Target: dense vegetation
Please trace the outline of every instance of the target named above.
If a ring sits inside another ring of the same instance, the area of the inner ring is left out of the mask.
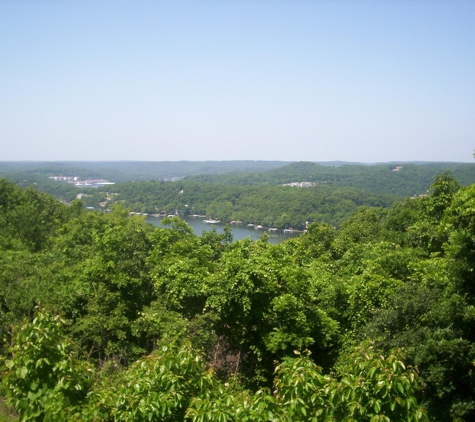
[[[405,200],[389,209],[361,207],[338,229],[324,223],[314,223],[303,236],[272,246],[266,239],[233,241],[228,233],[209,232],[198,238],[185,223],[176,218],[166,219],[164,228],[154,228],[117,205],[111,214],[84,212],[79,201],[67,207],[47,195],[0,179],[0,318],[3,394],[24,421],[276,421],[473,420],[475,413],[475,298],[474,291],[475,243],[475,185],[464,188],[447,172],[437,177],[427,197]]]
[[[241,220],[246,223],[260,224],[269,227],[286,228],[290,227],[304,229],[306,221],[319,221],[338,226],[360,206],[389,207],[398,197],[391,195],[377,195],[349,188],[339,187],[317,186],[306,189],[278,186],[235,186],[219,184],[207,184],[184,181],[176,182],[153,182],[121,183],[113,187],[114,195],[107,193],[112,187],[100,188],[83,199],[85,204],[96,207],[101,203],[105,207],[115,203],[120,203],[136,212],[147,213],[156,213],[188,215],[194,214],[211,216],[226,222]]]
[[[395,172],[396,164],[372,165],[324,165],[306,162],[294,163],[270,162],[233,161],[229,162],[186,162],[52,163],[0,163],[0,169],[13,171],[2,175],[22,187],[31,186],[67,202],[72,202],[79,193],[85,205],[101,210],[119,202],[135,212],[153,214],[205,215],[226,222],[241,221],[267,227],[305,229],[308,222],[327,223],[338,228],[359,206],[388,207],[408,196],[426,194],[435,174],[450,170],[463,185],[475,184],[475,165],[466,163],[437,163],[405,164]],[[66,183],[56,182],[46,177],[52,175],[76,175],[82,177],[104,177],[124,182],[98,189],[78,188]],[[155,181],[138,181],[146,179],[162,179],[166,176],[182,177],[196,172],[202,174],[173,182]],[[304,181],[315,183],[311,188],[286,187],[281,184]]]
[[[377,194],[390,194],[402,196],[416,196],[425,193],[432,183],[435,175],[449,170],[463,186],[475,183],[475,165],[471,163],[424,163],[420,164],[400,163],[387,163],[379,165],[351,165],[331,166],[310,162],[298,162],[260,173],[253,172],[237,173],[237,172],[220,175],[204,174],[188,177],[192,180],[203,183],[216,183],[248,186],[261,184],[276,185],[294,182],[308,181],[318,185],[333,186],[341,186],[368,191]],[[397,171],[393,171],[397,167],[402,167]]]
[[[60,200],[69,203],[73,201],[81,191],[78,187],[68,183],[60,182],[53,180],[48,177],[38,173],[20,172],[15,172],[11,173],[6,173],[0,174],[0,178],[4,178],[16,183],[19,186],[23,188],[32,187],[41,192],[47,193]],[[92,188],[84,190],[88,192],[93,192]]]
[[[233,161],[164,161],[136,162],[132,161],[78,162],[0,162],[0,174],[25,173],[46,176],[77,176],[83,179],[103,178],[116,182],[158,180],[171,180],[197,174],[220,174],[228,172],[237,172],[250,171],[257,172],[264,171],[289,164],[289,162],[275,161],[264,161],[237,160]]]

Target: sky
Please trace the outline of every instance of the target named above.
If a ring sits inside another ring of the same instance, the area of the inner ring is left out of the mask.
[[[251,160],[384,162],[391,161],[448,161],[471,162],[475,144],[475,0],[312,0],[207,0],[82,0],[54,1],[0,0],[0,161],[105,161],[128,160],[158,161]]]

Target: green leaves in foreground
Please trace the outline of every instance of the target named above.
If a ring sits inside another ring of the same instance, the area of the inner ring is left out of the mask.
[[[412,368],[405,366],[399,351],[386,357],[377,355],[371,348],[362,348],[347,357],[347,363],[336,378],[321,373],[321,369],[313,363],[309,357],[300,355],[296,358],[287,358],[277,367],[273,394],[266,390],[260,390],[254,394],[243,391],[237,392],[225,385],[221,387],[215,396],[195,399],[187,414],[194,422],[217,421],[290,421],[294,422],[321,421],[420,421],[428,420],[424,411],[420,408],[414,395],[418,389],[417,372]]]
[[[91,379],[87,364],[76,360],[71,353],[71,345],[64,337],[62,332],[63,320],[58,317],[54,317],[39,310],[32,322],[27,322],[18,328],[13,337],[13,344],[10,350],[10,358],[5,361],[3,384],[7,395],[7,402],[22,416],[21,421],[57,421],[70,420],[71,415],[81,407],[85,402],[86,395],[91,383]]]
[[[164,348],[140,359],[129,368],[112,374],[104,371],[96,376],[94,384],[86,363],[80,363],[70,354],[70,345],[62,334],[62,320],[38,311],[32,323],[25,323],[14,335],[10,359],[5,361],[4,385],[9,401],[20,415],[22,421],[59,421],[82,420],[138,422],[143,421],[266,421],[417,421],[426,420],[425,413],[420,409],[414,396],[418,388],[417,371],[404,365],[400,351],[385,357],[377,355],[371,348],[362,348],[345,357],[338,374],[325,376],[308,356],[298,354],[298,358],[286,358],[276,367],[273,393],[264,388],[254,393],[241,388],[238,382],[222,383],[188,344],[176,349]]]
[[[107,411],[114,421],[134,422],[151,421],[182,421],[193,397],[200,396],[213,389],[216,382],[212,370],[206,370],[203,361],[187,344],[178,350],[173,350],[165,347],[139,360],[116,379],[116,386],[104,389],[99,389],[90,397],[97,402],[104,403]]]
[[[418,389],[418,372],[410,366],[405,366],[401,352],[398,350],[386,357],[379,355],[371,348],[361,348],[352,354],[344,368],[340,369],[341,377],[335,388],[336,393],[330,392],[330,398],[335,408],[336,420],[399,421],[413,421],[426,420],[425,412],[420,408],[414,395]]]

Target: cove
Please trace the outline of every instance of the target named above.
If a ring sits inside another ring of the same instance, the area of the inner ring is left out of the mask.
[[[200,236],[205,231],[210,231],[214,229],[219,233],[223,233],[224,231],[225,224],[221,223],[213,224],[207,224],[202,221],[207,217],[192,217],[188,216],[180,218],[187,223],[193,230],[196,235]],[[232,224],[230,226],[232,230],[233,240],[241,240],[248,237],[252,240],[257,240],[263,235],[263,230],[258,230],[248,227],[244,224]],[[298,232],[290,233],[285,233],[281,230],[273,232],[268,232],[269,243],[273,244],[277,244],[286,239],[297,237],[302,233]],[[147,216],[146,221],[156,226],[163,227],[161,223],[162,217],[155,217]]]

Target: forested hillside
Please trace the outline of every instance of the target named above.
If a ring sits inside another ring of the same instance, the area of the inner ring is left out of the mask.
[[[220,184],[201,183],[182,180],[175,182],[127,182],[96,189],[90,188],[79,188],[67,183],[54,181],[46,177],[33,174],[13,173],[7,177],[22,187],[32,186],[67,202],[73,201],[77,195],[81,194],[84,205],[104,209],[118,203],[123,205],[135,212],[152,214],[163,213],[167,215],[177,213],[182,216],[197,214],[211,216],[224,222],[239,221],[263,225],[268,227],[304,229],[307,222],[319,221],[338,226],[354,212],[359,206],[388,207],[401,198],[395,195],[375,194],[351,188],[327,186],[317,186],[307,189],[300,189],[278,186],[239,186]]]
[[[14,182],[19,186],[23,188],[32,187],[41,192],[50,194],[57,199],[67,202],[72,202],[81,191],[79,188],[71,184],[62,182],[55,181],[44,175],[36,173],[22,172],[15,172],[11,173],[0,173],[0,177]],[[91,191],[93,189],[84,189],[87,191]]]
[[[85,212],[78,201],[67,207],[47,195],[0,179],[0,319],[2,367],[2,394],[24,421],[348,421],[401,420],[470,421],[475,418],[475,297],[474,293],[475,241],[475,185],[463,187],[447,172],[435,178],[429,196],[401,202],[389,209],[360,207],[337,229],[325,223],[312,224],[303,236],[272,246],[266,239],[233,241],[228,233],[209,232],[198,238],[181,219],[164,219],[164,228],[155,228],[117,205],[111,214]]]
[[[84,179],[104,178],[115,182],[153,180],[170,180],[198,174],[220,174],[230,172],[240,172],[251,171],[256,172],[268,170],[289,164],[289,162],[281,161],[267,161],[236,160],[232,161],[104,161],[91,161],[83,162],[79,161],[65,162],[0,162],[0,174],[9,173],[26,173],[47,176],[77,176]]]
[[[475,164],[461,163],[440,163],[365,165],[323,165],[307,162],[293,163],[271,162],[233,161],[229,162],[214,162],[74,163],[79,167],[68,167],[73,163],[0,163],[1,167],[15,172],[2,174],[22,187],[32,186],[63,201],[72,202],[79,193],[85,205],[99,209],[106,209],[114,204],[122,204],[134,212],[152,214],[204,215],[226,222],[237,221],[281,229],[293,228],[303,230],[311,222],[327,223],[338,228],[359,206],[382,207],[386,208],[408,196],[425,195],[436,175],[450,169],[463,186],[475,183]],[[66,183],[53,181],[46,175],[73,174],[83,177],[104,177],[115,175],[107,172],[115,172],[116,179],[129,181],[96,189],[85,187],[75,187]],[[137,176],[137,181],[146,178],[159,178],[165,174],[188,175],[195,171],[208,173],[172,182],[156,181],[130,182],[132,176]],[[305,188],[279,186],[290,182],[311,182],[313,186]],[[260,172],[248,172],[258,168]]]
[[[354,165],[328,166],[310,162],[298,162],[261,173],[231,173],[219,176],[206,174],[190,177],[192,180],[209,183],[220,183],[241,185],[245,186],[263,184],[277,185],[286,183],[308,181],[319,185],[342,186],[364,190],[374,193],[392,194],[402,196],[413,196],[424,194],[433,182],[435,175],[449,170],[463,186],[475,183],[475,164],[469,163],[423,163],[419,164],[401,163],[387,163],[379,165]]]
[[[341,187],[317,186],[305,189],[277,186],[239,186],[219,184],[208,184],[185,181],[176,182],[149,182],[123,183],[110,187],[99,188],[83,199],[87,205],[98,207],[101,202],[104,208],[115,203],[123,204],[135,212],[189,215],[207,215],[225,222],[240,220],[246,223],[260,224],[269,227],[286,228],[290,227],[304,229],[307,221],[319,221],[338,226],[361,206],[388,207],[400,198],[393,195],[377,195],[354,189]],[[110,189],[114,191],[112,196]]]

